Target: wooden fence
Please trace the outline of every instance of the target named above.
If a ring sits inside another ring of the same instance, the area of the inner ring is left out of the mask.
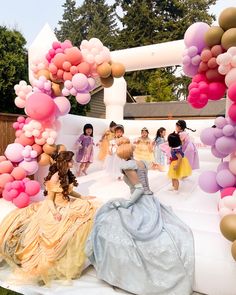
[[[13,129],[12,125],[16,120],[19,115],[15,114],[12,114],[0,113],[0,155],[3,155],[6,148],[8,144],[13,143],[15,139],[15,129]]]

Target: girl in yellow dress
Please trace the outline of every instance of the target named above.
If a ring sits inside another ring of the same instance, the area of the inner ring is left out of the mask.
[[[190,176],[192,172],[192,170],[188,160],[184,155],[183,151],[182,150],[181,141],[180,137],[178,133],[171,133],[168,137],[168,143],[171,149],[171,156],[169,169],[168,174],[169,178],[171,178],[172,182],[172,189],[170,190],[177,191],[178,191],[179,187],[179,179],[181,179]]]
[[[99,151],[98,158],[100,161],[104,161],[109,152],[109,145],[110,141],[114,139],[115,137],[115,128],[117,124],[113,121],[112,121],[109,126],[109,128],[103,135],[99,143],[100,149]]]
[[[5,218],[1,224],[0,239],[0,255],[16,270],[19,277],[23,278],[30,282],[32,281],[48,283],[52,279],[71,279],[79,277],[84,267],[86,259],[84,249],[87,238],[92,228],[94,216],[97,209],[97,205],[93,198],[95,197],[83,197],[78,193],[73,191],[73,187],[78,185],[75,177],[70,170],[73,164],[72,159],[74,153],[70,151],[63,151],[54,156],[54,163],[50,166],[48,175],[45,179],[45,189],[44,193],[46,197],[42,202],[34,203],[23,209],[17,209],[12,212]]]
[[[153,165],[154,161],[154,158],[152,140],[148,137],[149,133],[148,129],[144,127],[141,131],[141,137],[134,141],[135,146],[134,155],[134,159],[138,161],[145,161],[148,163]]]

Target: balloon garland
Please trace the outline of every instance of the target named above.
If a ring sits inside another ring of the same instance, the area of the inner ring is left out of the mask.
[[[8,145],[5,151],[4,156],[0,156],[0,196],[6,200],[11,202],[20,208],[28,206],[33,198],[40,192],[40,184],[36,181],[32,180],[28,177],[36,173],[40,166],[47,166],[52,162],[51,155],[56,151],[66,150],[64,145],[55,145],[58,130],[60,129],[60,124],[58,118],[69,113],[71,106],[67,96],[71,95],[74,96],[78,103],[82,105],[88,104],[91,98],[90,92],[96,85],[95,78],[100,78],[101,82],[104,87],[109,87],[113,84],[114,78],[118,78],[123,76],[125,72],[125,68],[122,64],[112,62],[110,52],[108,48],[104,46],[98,38],[93,38],[88,41],[83,39],[79,48],[72,45],[69,40],[62,42],[53,42],[52,46],[43,58],[39,60],[35,60],[31,63],[30,68],[33,74],[33,78],[30,86],[24,81],[20,81],[14,88],[16,96],[15,101],[15,105],[20,108],[24,108],[26,117],[20,116],[13,125],[15,132],[15,142]]]

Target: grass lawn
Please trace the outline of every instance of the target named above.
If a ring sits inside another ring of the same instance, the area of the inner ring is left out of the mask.
[[[5,289],[1,287],[0,288],[0,295],[20,295],[20,293],[17,293],[7,289]]]

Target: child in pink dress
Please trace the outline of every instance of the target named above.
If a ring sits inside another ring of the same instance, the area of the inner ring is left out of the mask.
[[[196,130],[193,130],[187,127],[186,122],[183,120],[178,120],[176,124],[176,131],[179,135],[182,143],[182,150],[189,162],[191,166],[192,170],[197,169],[199,169],[199,157],[196,145],[191,140],[189,135],[185,130],[185,129],[189,130],[193,132],[196,132]]]
[[[93,161],[93,148],[94,144],[93,137],[93,126],[90,124],[85,124],[83,130],[83,135],[82,133],[76,142],[77,151],[76,154],[76,162],[79,163],[79,169],[77,172],[77,176],[81,176],[82,174],[87,175],[87,170],[90,165]]]

